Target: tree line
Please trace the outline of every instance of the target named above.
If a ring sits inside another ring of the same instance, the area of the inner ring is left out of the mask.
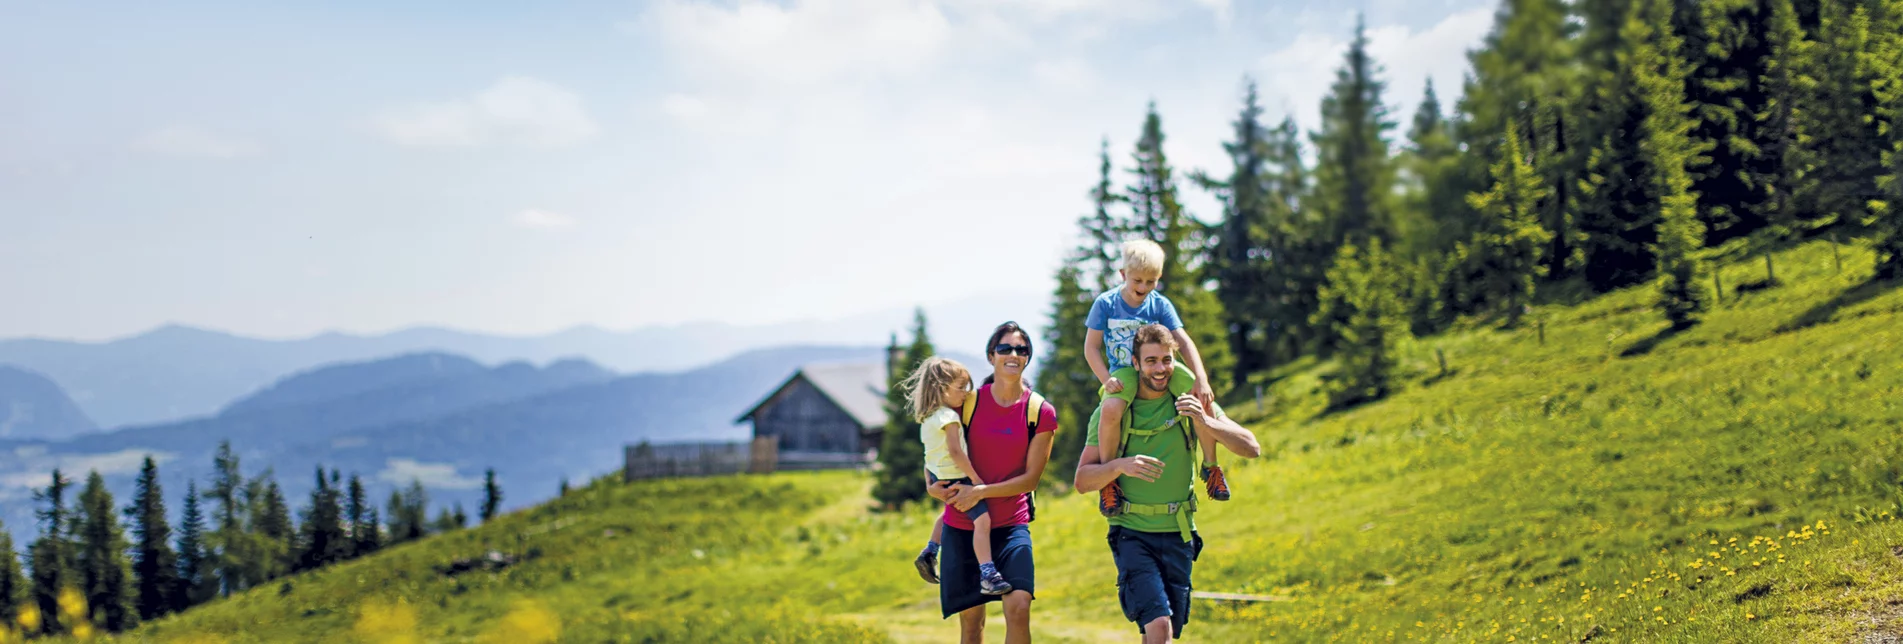
[[[293,574],[364,556],[386,547],[465,527],[469,520],[460,504],[442,509],[433,521],[427,515],[429,496],[419,480],[392,492],[381,513],[355,472],[345,481],[336,469],[314,468],[314,490],[296,518],[271,470],[246,478],[227,440],[215,452],[211,479],[201,492],[196,482],[188,482],[176,528],[169,521],[156,461],[144,458],[129,505],[119,509],[98,470],[90,472],[73,505],[67,505],[73,482],[56,468],[47,486],[33,491],[40,536],[26,547],[24,568],[8,532],[0,527],[0,624],[28,637],[127,631],[139,624]],[[493,469],[486,471],[481,520],[491,520],[499,510],[501,494]]]
[[[1715,263],[1763,259],[1764,275],[1752,287],[1777,286],[1772,250],[1812,238],[1864,239],[1877,250],[1876,279],[1903,278],[1903,11],[1903,0],[1504,0],[1484,44],[1468,53],[1472,68],[1451,111],[1442,105],[1430,80],[1402,140],[1389,110],[1382,66],[1370,57],[1363,25],[1358,24],[1312,132],[1288,118],[1265,124],[1254,81],[1248,81],[1225,148],[1230,167],[1178,177],[1163,152],[1162,120],[1152,102],[1121,177],[1105,141],[1088,212],[1078,219],[1079,244],[1059,267],[1036,385],[1067,419],[1088,419],[1099,389],[1082,353],[1085,318],[1093,296],[1117,287],[1115,248],[1130,236],[1154,239],[1172,253],[1162,283],[1195,337],[1219,396],[1255,374],[1310,356],[1339,361],[1328,385],[1332,405],[1347,406],[1385,396],[1399,385],[1398,353],[1414,338],[1444,330],[1462,318],[1513,328],[1536,300],[1586,296],[1644,284],[1656,291],[1655,307],[1674,331],[1691,327],[1725,290],[1709,269]],[[1222,210],[1212,224],[1190,216],[1178,200],[1185,185],[1217,196]],[[1087,430],[1060,432],[1051,469],[1072,468]]]

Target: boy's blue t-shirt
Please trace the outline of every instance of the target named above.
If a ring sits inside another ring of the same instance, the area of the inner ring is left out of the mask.
[[[1160,292],[1152,291],[1140,306],[1131,307],[1123,300],[1120,287],[1099,295],[1095,300],[1086,321],[1087,329],[1103,331],[1108,370],[1113,372],[1121,368],[1133,366],[1132,343],[1137,329],[1150,323],[1158,323],[1173,331],[1183,327],[1174,305]]]

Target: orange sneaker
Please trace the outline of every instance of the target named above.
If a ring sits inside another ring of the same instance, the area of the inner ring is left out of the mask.
[[[1123,513],[1127,503],[1121,492],[1120,487],[1114,480],[1099,491],[1099,509],[1101,514],[1106,517],[1114,517]]]
[[[1211,499],[1218,501],[1225,501],[1230,499],[1230,490],[1220,466],[1210,465],[1202,468],[1202,477],[1205,481],[1206,492]]]

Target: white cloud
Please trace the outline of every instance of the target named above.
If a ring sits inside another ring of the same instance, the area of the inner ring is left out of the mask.
[[[115,452],[90,454],[60,454],[50,455],[43,448],[31,450],[16,449],[14,454],[22,460],[10,469],[18,470],[0,477],[0,501],[26,496],[34,487],[46,485],[50,480],[50,470],[58,469],[77,482],[82,482],[89,472],[96,471],[103,476],[130,474],[139,471],[146,456],[151,456],[156,464],[163,464],[177,458],[175,453],[137,448],[129,448]]]
[[[1492,8],[1478,8],[1452,14],[1426,30],[1416,31],[1404,26],[1371,27],[1367,30],[1369,55],[1384,68],[1380,78],[1388,82],[1384,98],[1400,128],[1397,136],[1405,131],[1407,120],[1420,100],[1426,78],[1433,77],[1444,108],[1450,108],[1454,97],[1458,95],[1462,73],[1468,68],[1467,51],[1480,45],[1492,22]],[[1330,89],[1348,47],[1348,37],[1334,38],[1305,31],[1287,46],[1262,58],[1260,84],[1267,106],[1290,110],[1304,129],[1317,128],[1320,102]]]
[[[538,209],[528,209],[519,212],[511,219],[517,226],[534,229],[552,229],[573,227],[577,222],[573,217],[559,213]]]
[[[508,144],[532,146],[558,146],[572,144],[594,136],[600,130],[585,109],[579,96],[561,86],[533,78],[510,75],[470,98],[436,103],[424,103],[386,110],[375,118],[375,124],[384,135],[399,144],[421,146],[473,146],[495,144]]]
[[[413,480],[419,481],[427,488],[454,489],[475,489],[483,483],[480,479],[460,476],[455,465],[448,463],[430,463],[401,458],[387,459],[386,468],[377,474],[378,480],[398,485],[407,485]]]
[[[193,158],[228,159],[256,156],[262,152],[261,146],[254,141],[223,135],[192,125],[174,125],[148,133],[134,142],[134,147],[147,151],[174,157]]]
[[[1228,25],[1231,17],[1232,4],[1231,0],[1193,0],[1196,4],[1200,5],[1211,12],[1219,25]]]
[[[622,26],[628,31],[652,31],[707,71],[735,75],[750,81],[798,85],[826,82],[845,78],[907,73],[916,70],[939,54],[949,39],[952,27],[936,3],[918,0],[807,0],[791,7],[759,0],[743,0],[731,9],[679,0],[664,0],[655,4],[637,21]]]
[[[1058,59],[1044,60],[1033,65],[1032,74],[1043,84],[1069,90],[1079,90],[1093,88],[1097,79],[1095,72],[1088,62],[1076,57],[1067,57]]]

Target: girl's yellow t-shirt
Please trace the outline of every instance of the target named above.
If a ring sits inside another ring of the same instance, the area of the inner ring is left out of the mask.
[[[963,440],[962,434],[948,437],[947,427],[959,427],[961,418],[959,412],[942,407],[922,422],[920,432],[925,451],[924,458],[927,469],[940,480],[948,480],[968,477],[949,455],[948,440]]]

